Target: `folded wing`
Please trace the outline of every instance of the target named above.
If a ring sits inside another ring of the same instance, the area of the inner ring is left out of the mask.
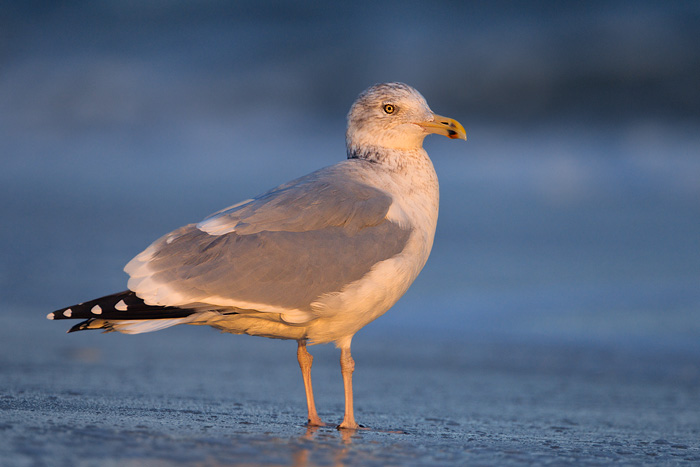
[[[341,165],[318,171],[270,191],[254,199],[216,213],[198,224],[185,226],[161,238],[130,262],[124,270],[130,275],[129,288],[150,305],[196,308],[232,308],[262,312],[281,313],[284,320],[290,322],[304,322],[314,318],[311,303],[323,294],[341,291],[344,286],[360,279],[378,263],[400,253],[405,247],[410,231],[385,218],[393,199],[381,190],[353,181],[344,174]]]

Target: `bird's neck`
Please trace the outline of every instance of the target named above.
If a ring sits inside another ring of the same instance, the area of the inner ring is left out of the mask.
[[[416,162],[422,163],[428,157],[422,147],[418,147],[413,149],[399,149],[368,145],[348,145],[347,150],[347,159],[359,159],[378,164],[397,171],[403,171],[416,164]]]
[[[347,148],[347,159],[360,159],[375,163],[381,163],[386,157],[384,153],[387,149],[373,146],[365,146],[349,145]]]

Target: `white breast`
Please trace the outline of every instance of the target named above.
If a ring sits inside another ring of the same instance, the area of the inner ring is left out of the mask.
[[[412,231],[404,250],[396,256],[376,264],[369,273],[359,280],[349,284],[339,292],[324,295],[312,304],[313,312],[320,318],[310,325],[308,336],[315,343],[337,341],[348,335],[352,335],[367,324],[383,314],[406,292],[426,263],[432,247],[438,215],[439,195],[437,176],[427,154],[421,148],[410,161],[412,166],[401,171],[379,170],[361,181],[390,193],[393,201],[386,218]]]

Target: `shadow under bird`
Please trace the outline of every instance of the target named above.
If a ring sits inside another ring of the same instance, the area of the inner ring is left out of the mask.
[[[341,352],[340,361],[345,391],[345,414],[339,429],[358,429],[353,410],[351,339],[357,331],[386,312],[405,293],[426,263],[433,244],[438,214],[439,194],[437,175],[422,143],[428,133],[466,140],[466,132],[459,122],[433,113],[420,92],[402,82],[373,85],[358,96],[349,113],[346,137],[348,159],[277,187],[265,193],[222,210],[195,224],[186,225],[157,240],[127,264],[128,290],[52,312],[47,319],[83,319],[68,332],[95,329],[133,334],[155,331],[179,324],[208,325],[229,333],[296,340],[308,407],[308,425],[323,426],[315,408],[310,373],[313,359],[306,346],[334,342]]]

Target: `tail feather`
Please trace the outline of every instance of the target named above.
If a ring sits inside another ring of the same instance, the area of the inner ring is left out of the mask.
[[[82,330],[93,329],[120,330],[113,329],[115,324],[121,321],[158,320],[162,320],[163,324],[168,323],[177,324],[181,321],[176,318],[184,318],[196,313],[200,310],[167,306],[158,306],[148,305],[133,292],[128,290],[83,303],[60,309],[48,314],[47,318],[52,320],[73,319],[79,319],[86,320],[72,327],[68,332],[73,332]]]
[[[175,325],[188,323],[200,319],[200,315],[208,315],[215,314],[215,312],[205,312],[191,315],[187,317],[179,318],[148,319],[132,320],[105,320],[92,318],[79,323],[68,330],[68,333],[85,330],[96,329],[101,329],[105,332],[113,332],[115,331],[126,334],[137,334],[151,332],[161,330]]]

